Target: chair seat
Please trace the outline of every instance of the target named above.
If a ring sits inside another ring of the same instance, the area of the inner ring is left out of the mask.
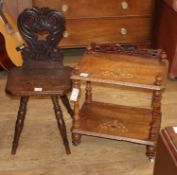
[[[71,81],[69,77],[70,77],[73,68],[66,66],[63,67],[58,69],[34,69],[26,70],[21,67],[14,68],[9,72],[8,79],[6,87],[6,92],[12,95],[21,96],[45,95],[63,95],[70,91],[71,89]]]

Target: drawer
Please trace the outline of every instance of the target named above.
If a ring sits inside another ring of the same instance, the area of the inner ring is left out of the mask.
[[[146,42],[150,41],[151,32],[151,18],[135,18],[131,17],[133,18],[113,18],[85,19],[71,19],[67,20],[67,31],[65,32],[63,40],[61,41],[61,45],[64,46],[68,47],[79,46],[85,46],[91,43],[91,42],[102,43],[123,42],[128,42],[132,43],[139,42]]]
[[[87,18],[98,17],[119,16],[125,15],[127,16],[152,15],[155,0],[53,0],[49,1],[43,0],[34,0],[34,6],[38,6],[41,7],[46,6],[54,8],[62,12],[66,18],[72,19],[75,18]]]

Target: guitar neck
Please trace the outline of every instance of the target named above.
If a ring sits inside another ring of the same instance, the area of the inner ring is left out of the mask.
[[[0,11],[0,15],[2,18],[2,19],[6,25],[8,22],[8,21],[6,17],[2,11],[1,9]]]
[[[13,33],[13,29],[9,22],[8,21],[2,10],[0,8],[0,15],[5,24],[6,29],[8,32],[9,33]]]

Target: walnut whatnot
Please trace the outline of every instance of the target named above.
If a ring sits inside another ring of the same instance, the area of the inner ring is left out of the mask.
[[[80,110],[79,107],[79,98],[75,103],[75,112],[72,129],[73,139],[74,143],[80,143],[81,135],[87,135],[125,141],[146,145],[147,149],[146,155],[151,159],[155,158],[157,139],[160,128],[161,118],[161,101],[162,91],[164,90],[168,69],[168,64],[166,60],[166,54],[160,50],[138,49],[117,44],[109,45],[102,45],[92,44],[87,50],[87,52],[80,61],[77,66],[77,70],[71,77],[75,88],[80,88],[80,81],[86,81],[85,96],[85,101]],[[92,82],[108,84],[116,86],[125,86],[140,89],[146,89],[152,91],[152,105],[151,109],[145,109],[134,107],[118,105],[94,101],[92,99],[92,89],[94,86],[90,87]]]

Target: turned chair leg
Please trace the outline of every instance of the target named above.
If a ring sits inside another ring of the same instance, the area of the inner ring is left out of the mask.
[[[64,96],[60,96],[60,97],[62,101],[62,102],[66,108],[72,119],[74,114],[74,113],[70,105],[67,95],[62,95]]]
[[[27,95],[26,97],[22,97],[21,96],[19,109],[16,122],[15,129],[14,138],[12,146],[11,154],[16,154],[16,152],[18,145],[19,139],[24,125],[24,121],[26,112],[26,108],[29,97]]]
[[[56,96],[51,96],[52,101],[54,106],[55,113],[58,125],[59,130],[62,137],[65,148],[67,154],[70,154],[71,153],[70,150],[68,141],[66,131],[65,123],[63,119],[63,115],[58,101],[58,97]]]

